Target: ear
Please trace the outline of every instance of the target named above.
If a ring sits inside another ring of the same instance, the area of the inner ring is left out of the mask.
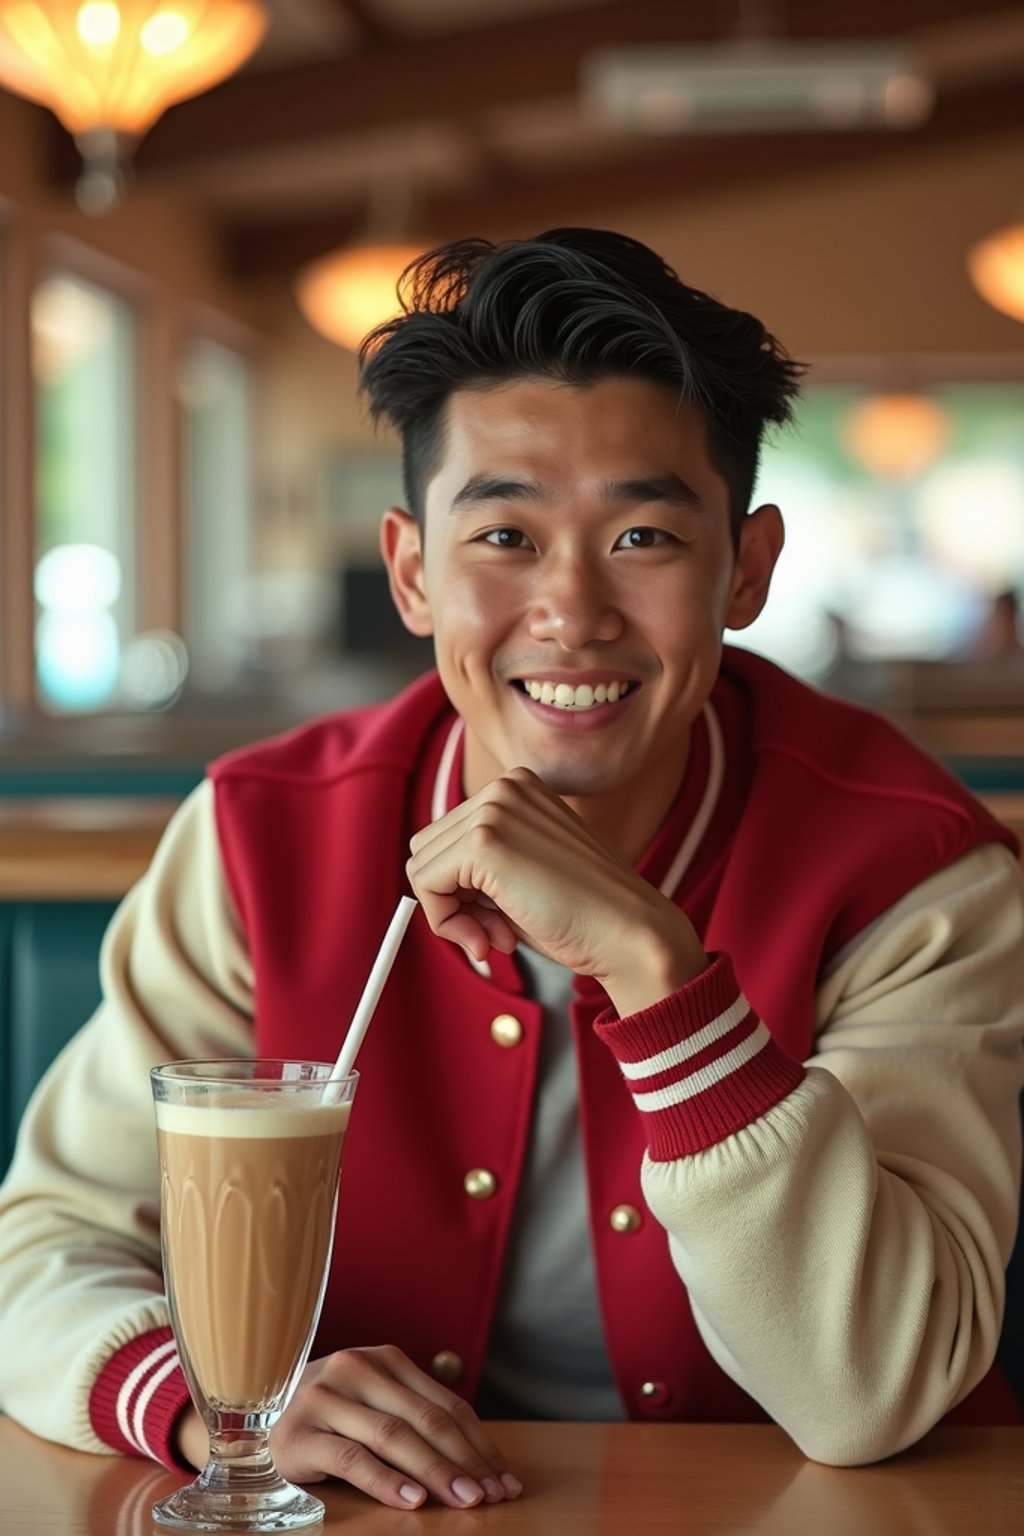
[[[380,533],[380,549],[387,570],[392,598],[405,627],[415,636],[426,637],[433,634],[433,622],[424,580],[422,547],[420,530],[415,520],[403,508],[391,507],[383,514]]]
[[[732,577],[725,628],[740,629],[747,627],[758,617],[767,599],[771,578],[784,543],[784,525],[779,507],[765,503],[743,519]]]

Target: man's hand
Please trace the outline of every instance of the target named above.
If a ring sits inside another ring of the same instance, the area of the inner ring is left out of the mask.
[[[413,837],[407,874],[433,932],[460,944],[481,961],[491,947],[510,953],[520,938],[554,961],[600,981],[621,1017],[662,999],[705,969],[709,960],[685,915],[604,845],[575,813],[530,770],[517,766]]]
[[[444,1504],[458,1509],[518,1497],[521,1487],[469,1404],[417,1368],[397,1347],[346,1349],[308,1364],[288,1408],[271,1432],[270,1446],[277,1469],[287,1479],[306,1484],[334,1477],[345,1481],[394,1509],[416,1508],[431,1494]],[[178,1442],[183,1455],[198,1469],[206,1464],[207,1433],[199,1414],[191,1408],[181,1421]]]

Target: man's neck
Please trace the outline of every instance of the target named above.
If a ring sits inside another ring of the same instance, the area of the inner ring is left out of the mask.
[[[652,781],[651,776],[624,791],[619,789],[607,795],[579,796],[564,795],[565,803],[581,817],[596,836],[625,862],[635,867],[651,843],[676,800],[686,775],[689,758],[689,741],[681,760],[674,760],[669,770]]]

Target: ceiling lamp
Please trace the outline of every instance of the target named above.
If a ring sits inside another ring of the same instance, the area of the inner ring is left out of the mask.
[[[0,85],[50,108],[75,138],[86,167],[79,185],[79,202],[91,212],[100,212],[115,202],[122,183],[120,167],[132,145],[172,103],[204,91],[239,68],[260,43],[267,27],[267,13],[260,0],[0,0]]]
[[[967,255],[968,272],[975,287],[984,299],[995,308],[1017,320],[1024,321],[1024,220],[998,230],[970,248]]]
[[[908,480],[922,473],[943,451],[952,435],[949,415],[939,404],[923,395],[908,393],[892,393],[872,397],[851,408],[840,427],[843,445],[849,455],[859,466],[878,477],[891,480]]]
[[[303,269],[296,282],[296,296],[302,312],[313,327],[333,342],[353,351],[357,350],[366,334],[378,324],[398,314],[401,307],[397,292],[397,283],[404,269],[422,253],[424,247],[396,242],[367,243],[352,246],[325,256]]]

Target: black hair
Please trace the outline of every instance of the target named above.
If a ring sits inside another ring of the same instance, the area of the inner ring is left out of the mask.
[[[402,313],[372,330],[360,348],[360,386],[375,420],[391,422],[401,437],[403,482],[408,509],[422,524],[424,491],[443,454],[445,405],[453,392],[537,377],[583,386],[610,377],[637,378],[670,386],[682,402],[698,405],[707,424],[709,459],[728,484],[734,538],[750,504],[766,425],[790,422],[804,364],[793,361],[759,320],[686,285],[654,251],[625,235],[594,229],[560,227],[529,239],[496,244],[482,239],[462,240],[430,251],[408,266],[398,284]]]

